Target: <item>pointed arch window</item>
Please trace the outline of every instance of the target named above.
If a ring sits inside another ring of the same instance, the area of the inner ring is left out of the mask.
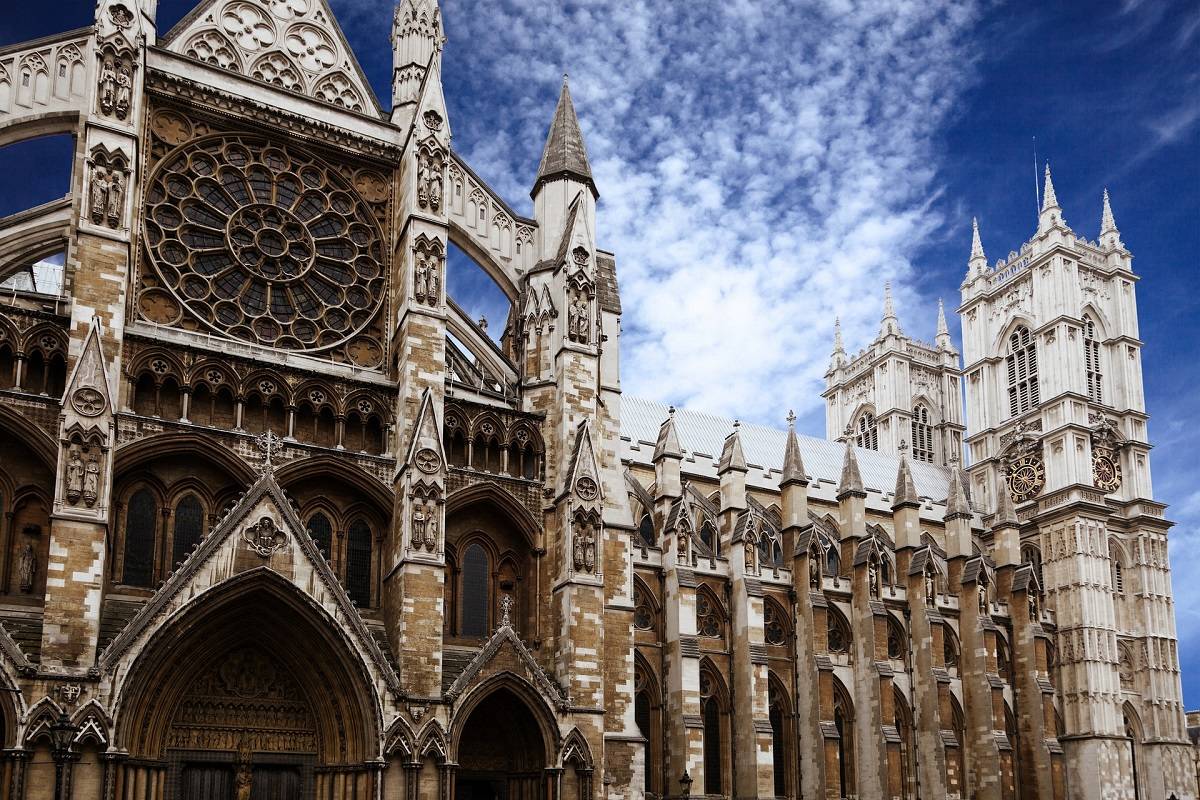
[[[1095,322],[1090,315],[1085,314],[1083,318],[1083,342],[1088,398],[1098,403],[1103,401],[1102,373],[1100,359],[1100,343],[1097,337]]]
[[[826,556],[825,575],[837,578],[840,574],[840,556],[837,547],[831,546],[827,548]]]
[[[463,636],[481,638],[487,635],[489,623],[488,619],[490,590],[490,570],[488,554],[481,544],[473,543],[467,547],[463,558],[462,581],[462,618],[461,631]]]
[[[1111,586],[1115,594],[1122,596],[1125,592],[1124,567],[1119,548],[1115,545],[1110,543],[1109,550],[1111,578]]]
[[[782,645],[786,644],[790,626],[782,607],[773,601],[767,600],[764,606],[764,634],[767,645]]]
[[[855,437],[855,443],[857,447],[874,450],[878,450],[878,434],[876,420],[873,413],[866,411],[861,414],[858,420]]]
[[[700,691],[702,711],[703,739],[704,793],[710,795],[720,795],[723,791],[723,725],[721,704],[715,678],[705,669],[700,675]]]
[[[719,543],[715,528],[711,522],[706,518],[700,528],[699,537],[701,542],[711,555],[719,555]]]
[[[768,685],[769,721],[771,726],[774,794],[777,798],[788,795],[788,785],[787,765],[791,762],[790,741],[787,729],[789,717],[789,704],[781,689],[777,676],[771,675]]]
[[[839,797],[846,797],[853,794],[855,781],[854,768],[854,739],[853,722],[854,714],[852,702],[843,687],[835,684],[834,705],[834,725],[838,734],[837,745],[837,764],[840,792]]]
[[[851,640],[851,634],[849,626],[842,614],[830,606],[827,612],[827,644],[829,652],[838,653],[849,653]]]
[[[708,591],[699,591],[697,595],[696,615],[697,619],[697,631],[700,636],[710,638],[724,638],[724,616],[720,607],[714,597]]]
[[[172,569],[186,558],[196,544],[200,543],[203,533],[203,507],[195,494],[188,494],[176,505],[174,517],[173,536]]]
[[[933,433],[929,409],[921,403],[914,408],[911,426],[912,444],[912,456],[916,460],[932,463],[934,459]]]
[[[350,597],[358,607],[363,608],[371,606],[371,580],[372,532],[369,525],[364,520],[358,520],[351,524],[347,532],[346,571],[346,588]]]
[[[153,563],[158,515],[158,506],[153,493],[147,489],[141,489],[131,497],[127,508],[124,550],[123,583],[134,586],[149,587],[153,585]]]
[[[1037,577],[1039,585],[1044,587],[1042,561],[1040,551],[1035,545],[1030,544],[1023,547],[1021,551],[1022,557],[1022,562],[1031,565]]]
[[[321,512],[317,512],[308,520],[307,529],[309,534],[326,560],[331,560],[332,536],[332,526],[327,516]]]
[[[652,515],[648,513],[643,515],[640,521],[638,530],[640,538],[645,546],[651,547],[656,545],[656,537]]]
[[[1026,326],[1020,326],[1009,336],[1009,352],[1006,359],[1010,417],[1025,413],[1039,404],[1038,371],[1036,346],[1031,333]]]

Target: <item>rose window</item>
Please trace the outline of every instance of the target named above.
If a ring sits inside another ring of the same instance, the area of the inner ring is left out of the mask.
[[[342,343],[371,323],[385,294],[382,236],[367,204],[343,177],[313,158],[254,137],[213,136],[191,142],[166,156],[149,183],[144,229],[149,256],[164,283],[191,313],[217,332],[250,342],[288,350],[319,350]]]

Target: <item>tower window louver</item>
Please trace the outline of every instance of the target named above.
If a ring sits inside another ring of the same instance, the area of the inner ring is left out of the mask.
[[[1088,398],[1095,402],[1103,402],[1102,377],[1100,358],[1100,344],[1096,336],[1096,329],[1094,321],[1089,315],[1085,315],[1083,319],[1084,331],[1083,342]]]
[[[914,410],[911,424],[912,446],[912,454],[914,459],[932,463],[934,459],[932,427],[930,423],[930,416],[928,408],[919,404]]]
[[[1011,334],[1009,342],[1009,354],[1006,359],[1010,416],[1016,416],[1030,410],[1039,403],[1036,347],[1029,329],[1022,325]]]

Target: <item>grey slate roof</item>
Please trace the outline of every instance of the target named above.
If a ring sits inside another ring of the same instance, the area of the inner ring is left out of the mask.
[[[685,456],[683,472],[716,479],[718,461],[726,438],[733,429],[733,420],[691,409],[676,409],[675,426]],[[668,415],[668,404],[623,394],[621,408],[622,457],[639,464],[650,466],[661,423]],[[742,422],[740,436],[749,470],[747,481],[751,487],[777,489],[783,465],[787,434],[786,430]],[[797,434],[804,465],[810,478],[832,487],[839,482],[845,447],[842,443]],[[854,448],[864,486],[869,491],[890,495],[895,485],[899,462],[898,456],[860,448]],[[923,462],[909,462],[917,494],[939,503],[945,501],[950,477],[950,469]]]
[[[535,182],[535,190],[540,183],[561,175],[569,175],[582,179],[595,190],[594,182],[580,128],[567,83],[564,79],[560,96],[550,128]]]
[[[597,275],[597,293],[599,304],[602,310],[621,315],[622,309],[617,280],[615,258],[613,254],[602,251],[598,251],[596,255]]]

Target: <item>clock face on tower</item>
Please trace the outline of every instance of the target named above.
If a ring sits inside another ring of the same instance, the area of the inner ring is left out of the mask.
[[[1121,472],[1119,464],[1108,452],[1098,452],[1093,457],[1093,478],[1095,486],[1107,492],[1113,492],[1120,488],[1121,482]]]
[[[1023,502],[1035,498],[1041,491],[1045,484],[1045,468],[1040,454],[1031,454],[1013,461],[1008,468],[1007,481],[1010,494],[1015,502]]]
[[[372,323],[386,292],[382,233],[365,200],[344,176],[314,157],[255,136],[217,134],[190,141],[166,155],[150,179],[146,195],[144,233],[148,256],[163,284],[192,316],[218,333],[256,344],[293,351],[322,350],[344,343]]]

